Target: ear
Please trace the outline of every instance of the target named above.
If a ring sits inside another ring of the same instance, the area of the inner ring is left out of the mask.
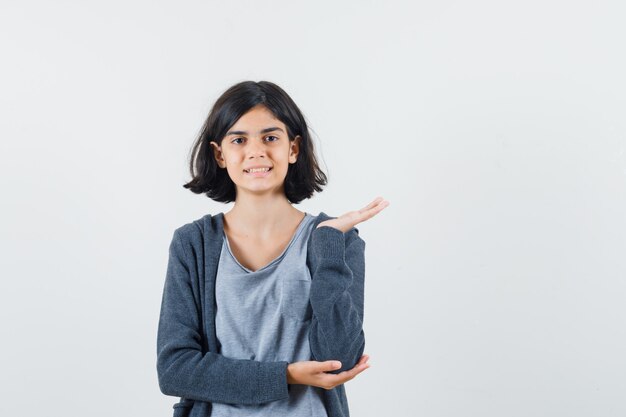
[[[214,157],[219,167],[224,168],[226,167],[226,165],[221,148],[216,142],[212,141],[211,140],[210,144],[213,150]]]
[[[290,144],[289,163],[295,163],[299,154],[301,139],[299,135],[294,138],[294,140],[290,142]]]

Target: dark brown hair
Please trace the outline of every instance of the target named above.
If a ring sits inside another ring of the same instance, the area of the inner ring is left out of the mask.
[[[192,180],[182,186],[197,194],[204,193],[213,200],[225,203],[236,201],[236,186],[229,176],[226,169],[218,167],[210,142],[213,141],[220,145],[226,133],[237,121],[242,116],[252,108],[260,104],[266,107],[279,120],[286,125],[289,142],[300,136],[299,151],[296,163],[289,165],[284,185],[286,197],[294,205],[312,196],[315,191],[320,192],[327,183],[327,177],[319,167],[305,118],[298,107],[287,93],[277,85],[268,81],[245,81],[236,84],[226,90],[215,102],[192,148],[190,162],[190,172]]]

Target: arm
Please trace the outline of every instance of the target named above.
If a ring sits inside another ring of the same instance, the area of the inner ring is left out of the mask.
[[[163,394],[182,397],[201,401],[240,404],[256,404],[288,398],[287,369],[288,361],[268,362],[228,358],[214,352],[203,352],[202,345],[203,335],[200,302],[199,297],[194,296],[194,287],[197,296],[197,275],[194,258],[187,255],[188,244],[184,245],[176,229],[169,250],[169,257],[159,320],[157,340],[157,366],[159,386]]]
[[[365,268],[364,257],[365,242],[358,236],[358,231],[355,227],[345,233],[328,225],[314,229],[311,241],[314,259],[310,297],[313,314],[309,337],[310,346],[313,358],[317,361],[338,360],[342,363],[341,368],[329,372],[336,374],[353,368],[358,362],[364,352],[365,342],[363,327],[364,303],[364,272]]]

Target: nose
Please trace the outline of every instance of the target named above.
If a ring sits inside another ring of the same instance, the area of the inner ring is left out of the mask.
[[[248,154],[248,158],[255,157],[261,157],[265,155],[265,148],[263,144],[259,143],[256,141],[251,141],[249,146],[247,148]]]

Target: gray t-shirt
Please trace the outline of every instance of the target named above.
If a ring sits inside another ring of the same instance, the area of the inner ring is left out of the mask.
[[[225,234],[216,277],[216,334],[221,347],[220,354],[230,358],[263,361],[283,361],[294,362],[312,360],[308,337],[312,314],[309,298],[311,275],[306,263],[307,243],[314,226],[315,216],[306,213],[286,248],[278,257],[257,271],[253,271],[241,265],[233,255],[227,238]],[[291,416],[296,417],[327,416],[322,397],[322,388],[298,384],[289,384],[289,399],[268,402],[258,405],[213,403],[211,417]]]

